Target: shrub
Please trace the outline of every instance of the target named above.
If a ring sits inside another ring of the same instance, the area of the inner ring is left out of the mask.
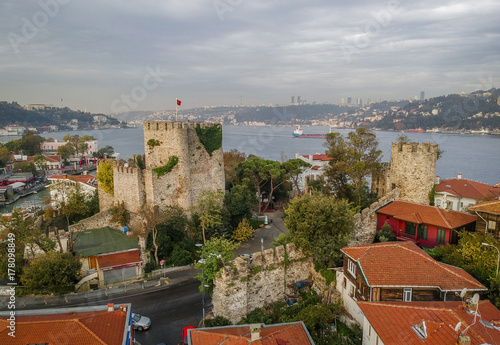
[[[255,231],[251,225],[247,218],[244,218],[239,224],[237,228],[233,233],[232,237],[236,240],[241,242],[250,239],[252,235]]]
[[[209,319],[205,320],[205,327],[216,327],[232,325],[231,321],[221,316],[216,316],[216,317]]]
[[[386,222],[385,222],[381,229],[382,230],[377,231],[375,237],[375,241],[373,242],[381,242],[394,241],[396,240],[396,236],[393,232],[392,227]]]

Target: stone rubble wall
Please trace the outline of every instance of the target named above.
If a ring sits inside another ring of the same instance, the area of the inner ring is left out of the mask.
[[[236,257],[233,267],[229,266],[224,267],[220,276],[215,279],[215,287],[212,299],[214,315],[228,318],[231,322],[236,323],[254,309],[263,307],[274,302],[283,301],[286,293],[292,293],[291,289],[287,288],[287,284],[310,279],[314,270],[312,259],[305,256],[292,242],[286,245],[287,260],[285,260],[285,247],[281,246],[253,254],[253,263],[244,258]]]
[[[390,202],[399,199],[400,192],[399,188],[396,188],[388,193],[388,194],[380,198],[377,202],[373,203],[367,208],[363,209],[361,213],[357,213],[354,217],[355,226],[353,235],[347,246],[349,247],[356,246],[365,245],[373,243],[377,229],[377,216],[376,211]]]

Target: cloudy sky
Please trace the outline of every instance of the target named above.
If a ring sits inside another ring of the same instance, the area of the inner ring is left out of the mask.
[[[0,3],[0,100],[61,105],[76,109],[108,113],[133,110],[174,109],[176,97],[182,100],[182,109],[210,105],[288,104],[293,94],[309,102],[338,103],[343,96],[367,100],[412,98],[424,89],[426,97],[490,88],[493,81],[497,83],[500,64],[500,1],[494,0],[393,0],[389,1],[283,0],[42,0],[38,1],[4,0]]]

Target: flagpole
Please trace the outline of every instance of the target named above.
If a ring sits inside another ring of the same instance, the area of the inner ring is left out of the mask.
[[[176,123],[178,120],[177,114],[178,108],[178,100],[176,97]]]

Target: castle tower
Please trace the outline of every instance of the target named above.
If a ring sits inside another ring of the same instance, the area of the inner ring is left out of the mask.
[[[425,204],[429,204],[429,199],[428,195],[434,185],[436,170],[436,164],[438,153],[438,144],[434,143],[418,143],[414,142],[409,144],[397,143],[393,143],[391,151],[391,161],[390,166],[383,164],[380,172],[372,176],[372,193],[377,193],[380,198],[396,188],[400,188],[400,199],[407,201]]]
[[[222,146],[222,130],[218,124],[204,123],[153,121],[144,123],[145,161],[144,177],[145,201],[149,207],[158,206],[161,210],[168,206],[177,204],[186,210],[195,204],[199,195],[206,190],[217,191],[225,188]],[[209,153],[205,147],[212,148],[214,150]],[[161,170],[171,170],[163,174]]]

